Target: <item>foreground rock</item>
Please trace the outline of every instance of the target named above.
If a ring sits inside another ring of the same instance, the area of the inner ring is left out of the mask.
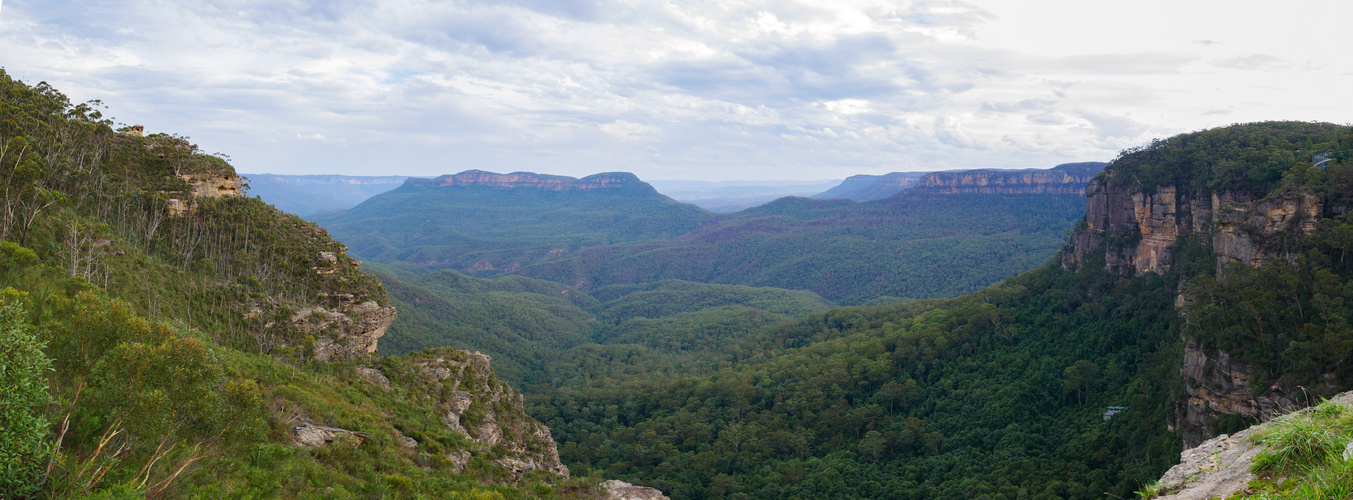
[[[661,491],[654,488],[638,486],[623,481],[615,480],[608,480],[601,484],[606,493],[605,500],[670,500]]]
[[[1267,430],[1274,422],[1270,421],[1231,435],[1220,435],[1181,453],[1181,462],[1167,471],[1159,482],[1162,498],[1182,500],[1205,500],[1211,498],[1226,498],[1243,491],[1249,483],[1257,478],[1250,470],[1254,459],[1265,447],[1252,442],[1255,436]],[[1346,392],[1329,400],[1335,403],[1353,407],[1353,392]],[[1278,417],[1274,420],[1292,417],[1310,410],[1303,410]]]

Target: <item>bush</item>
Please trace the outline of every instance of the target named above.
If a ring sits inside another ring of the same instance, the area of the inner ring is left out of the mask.
[[[8,288],[0,292],[0,390],[0,464],[0,491],[11,492],[17,497],[31,495],[40,486],[51,450],[46,442],[49,423],[43,412],[43,407],[50,402],[46,375],[51,369],[51,362],[42,351],[44,346],[23,316],[23,300],[26,295]]]

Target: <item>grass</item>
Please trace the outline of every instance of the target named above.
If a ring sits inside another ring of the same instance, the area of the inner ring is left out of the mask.
[[[1251,470],[1261,478],[1252,482],[1248,493],[1233,498],[1318,500],[1353,499],[1353,460],[1344,460],[1343,453],[1348,443],[1353,440],[1353,408],[1326,401],[1314,408],[1273,421],[1263,432],[1257,433],[1254,441],[1267,447],[1255,457]]]

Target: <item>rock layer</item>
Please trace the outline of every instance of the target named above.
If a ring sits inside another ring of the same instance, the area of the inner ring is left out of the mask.
[[[1091,162],[1087,163],[1065,164],[1049,169],[1003,170],[988,169],[959,171],[934,172],[924,175],[909,192],[915,193],[944,194],[1058,194],[1081,195],[1085,190],[1086,184],[1103,168],[1104,164]]]

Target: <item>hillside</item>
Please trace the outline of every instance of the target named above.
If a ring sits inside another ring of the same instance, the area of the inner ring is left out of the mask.
[[[837,303],[856,304],[878,299],[949,297],[977,290],[1021,270],[1038,266],[1061,245],[1063,231],[1082,215],[1082,195],[1040,192],[1001,194],[906,193],[869,203],[789,197],[733,214],[713,214],[669,200],[629,174],[602,174],[579,180],[534,174],[492,174],[469,172],[440,181],[418,181],[375,197],[349,211],[316,217],[319,222],[352,247],[354,254],[370,260],[452,269],[482,277],[515,274],[567,284],[582,291],[609,285],[646,283],[671,279],[707,283],[808,290]],[[601,189],[575,189],[573,185],[597,178],[616,179]]]
[[[600,495],[596,479],[569,480],[547,428],[523,413],[521,395],[494,375],[485,355],[450,349],[429,350],[398,357],[371,355],[397,315],[384,288],[320,228],[241,194],[242,181],[224,159],[203,154],[184,137],[161,134],[142,136],[139,129],[114,130],[90,104],[74,104],[47,84],[26,85],[0,73],[0,286],[0,458],[0,496],[7,498],[420,498],[424,497],[527,498]]]
[[[318,213],[351,208],[371,197],[398,187],[406,180],[407,176],[369,176],[313,175],[242,174],[249,186],[249,194],[261,198],[264,202],[274,205],[277,209],[297,216],[306,217]]]

